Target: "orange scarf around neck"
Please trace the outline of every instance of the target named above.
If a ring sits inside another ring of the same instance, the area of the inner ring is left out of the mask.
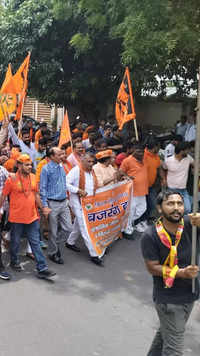
[[[86,171],[82,168],[84,167],[80,167],[80,172],[79,185],[79,189],[85,190],[85,175]],[[98,183],[97,178],[95,173],[93,169],[92,170],[91,172],[93,176],[94,188],[94,196],[98,185]]]

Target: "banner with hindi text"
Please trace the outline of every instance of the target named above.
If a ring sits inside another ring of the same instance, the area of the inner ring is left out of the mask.
[[[121,231],[124,231],[127,225],[130,208],[131,201],[132,197],[132,181],[124,181],[98,189],[94,196],[87,196],[81,199],[82,208],[83,210],[85,223],[86,227],[94,248],[100,257],[104,251],[106,247],[114,241],[121,237]]]

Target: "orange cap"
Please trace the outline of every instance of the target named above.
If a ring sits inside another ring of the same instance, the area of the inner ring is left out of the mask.
[[[110,156],[112,156],[112,152],[114,151],[110,150],[103,150],[105,151],[101,151],[96,154],[97,161],[98,160],[102,158],[112,157]]]
[[[32,161],[29,155],[27,154],[19,154],[21,155],[17,158],[17,162],[22,163],[32,163]]]
[[[14,147],[14,148],[11,149],[10,159],[11,158],[15,160],[19,159],[18,158],[21,154],[18,149]]]

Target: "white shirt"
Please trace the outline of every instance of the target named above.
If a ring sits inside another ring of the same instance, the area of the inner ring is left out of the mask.
[[[175,154],[173,156],[168,158],[163,164],[163,168],[168,170],[167,173],[167,185],[169,188],[182,189],[186,189],[186,187],[188,176],[189,169],[190,165],[194,162],[193,158],[189,155],[181,160],[180,161],[175,158]]]
[[[81,209],[80,199],[77,193],[79,189],[80,171],[80,170],[79,166],[75,166],[77,167],[72,168],[66,177],[67,190],[70,192],[70,203],[74,211],[76,211],[76,209]],[[89,196],[94,194],[94,183],[93,176],[92,172],[85,172],[85,190]]]
[[[13,144],[19,145],[22,153],[25,153],[29,155],[33,163],[34,167],[35,169],[36,167],[36,161],[37,151],[35,147],[34,143],[32,143],[31,141],[30,146],[27,146],[21,139],[20,140],[16,134],[14,129],[11,123],[10,123],[8,127],[9,132],[9,136],[11,137]]]
[[[181,135],[184,139],[186,131],[188,127],[188,125],[186,122],[184,125],[181,123],[179,123],[176,128],[176,135]]]
[[[86,139],[82,141],[82,144],[86,150],[87,149],[90,148],[92,146],[89,139]]]
[[[196,137],[196,125],[194,124],[190,124],[192,125],[188,125],[188,127],[185,133],[185,141],[189,142],[194,141],[195,141]]]

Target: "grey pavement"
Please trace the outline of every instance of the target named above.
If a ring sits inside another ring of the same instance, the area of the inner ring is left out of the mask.
[[[103,268],[94,265],[89,261],[87,251],[80,240],[81,253],[76,253],[67,249],[63,246],[65,265],[59,266],[49,262],[49,267],[57,272],[54,283],[38,280],[35,276],[34,263],[22,257],[24,271],[20,273],[13,273],[12,281],[8,282],[0,280],[1,299],[0,336],[0,356],[135,356],[145,356],[158,324],[157,317],[153,307],[152,298],[152,283],[151,278],[145,270],[138,241],[121,240],[115,243],[104,260],[105,264]],[[185,355],[196,356],[200,355],[200,339],[199,335],[200,319],[200,304],[197,304],[193,312],[187,328],[185,344]]]

